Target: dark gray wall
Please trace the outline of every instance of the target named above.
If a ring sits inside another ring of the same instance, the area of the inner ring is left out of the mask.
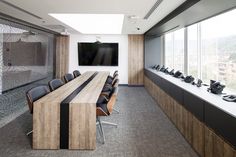
[[[152,66],[156,64],[161,64],[161,37],[158,37],[154,38],[145,38],[145,66],[146,68]]]

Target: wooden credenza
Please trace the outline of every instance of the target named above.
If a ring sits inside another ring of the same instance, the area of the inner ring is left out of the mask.
[[[144,78],[144,84],[146,89],[172,122],[180,132],[186,140],[201,157],[236,157],[236,151],[233,145],[212,128],[205,123],[203,118],[208,117],[205,115],[198,115],[191,111],[191,108],[187,107],[193,104],[189,103],[196,103],[194,107],[197,107],[196,110],[202,110],[201,102],[195,101],[191,102],[186,99],[190,96],[187,95],[185,100],[181,100],[178,95],[179,93],[184,94],[177,90],[169,86],[169,91],[174,93],[170,95],[170,94],[163,90],[163,83],[158,85],[146,76]],[[225,123],[229,123],[226,120]]]
[[[43,97],[34,103],[33,116],[33,149],[61,149],[61,141],[60,139],[63,132],[60,124],[63,120],[68,119],[68,134],[66,135],[69,149],[95,149],[96,145],[96,103],[108,76],[110,72],[98,72],[90,82],[69,102],[68,107],[69,113],[68,117],[61,117],[61,102],[65,99],[79,87],[95,74],[95,72],[87,72],[69,82],[64,85],[56,90]]]

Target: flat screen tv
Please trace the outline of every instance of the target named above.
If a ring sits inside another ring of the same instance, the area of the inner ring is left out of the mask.
[[[82,42],[84,43],[79,42],[81,43],[78,43],[78,51],[79,65],[82,66],[118,66],[118,43],[97,43],[99,42],[92,43],[88,43]]]

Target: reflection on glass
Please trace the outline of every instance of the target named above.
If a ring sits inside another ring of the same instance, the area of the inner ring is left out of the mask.
[[[52,61],[49,60],[49,54],[50,48],[49,44],[53,40],[44,35],[34,32],[26,30],[13,27],[9,25],[0,24],[1,32],[1,54],[2,58],[1,62],[2,76],[1,91],[6,91],[26,84],[32,82],[42,79],[47,78],[48,74],[52,75],[53,68],[52,65]]]
[[[6,119],[10,115],[17,115],[17,113],[21,113],[28,110],[25,93],[27,91],[31,88],[39,85],[46,84],[53,76],[53,63],[54,41],[54,35],[53,35],[40,31],[23,26],[4,20],[0,19],[0,121]]]

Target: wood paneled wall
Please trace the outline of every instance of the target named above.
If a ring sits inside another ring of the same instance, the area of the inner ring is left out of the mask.
[[[129,35],[128,38],[128,84],[131,85],[143,85],[144,69],[144,36],[142,35]]]
[[[144,77],[144,83],[145,87],[150,94],[176,127],[181,133],[186,140],[198,154],[201,157],[236,157],[236,150],[221,137],[210,128],[204,124],[199,120],[181,104],[176,101],[158,86],[145,76]]]
[[[56,39],[56,78],[62,78],[67,72],[68,74],[69,62],[69,36],[57,36]]]

